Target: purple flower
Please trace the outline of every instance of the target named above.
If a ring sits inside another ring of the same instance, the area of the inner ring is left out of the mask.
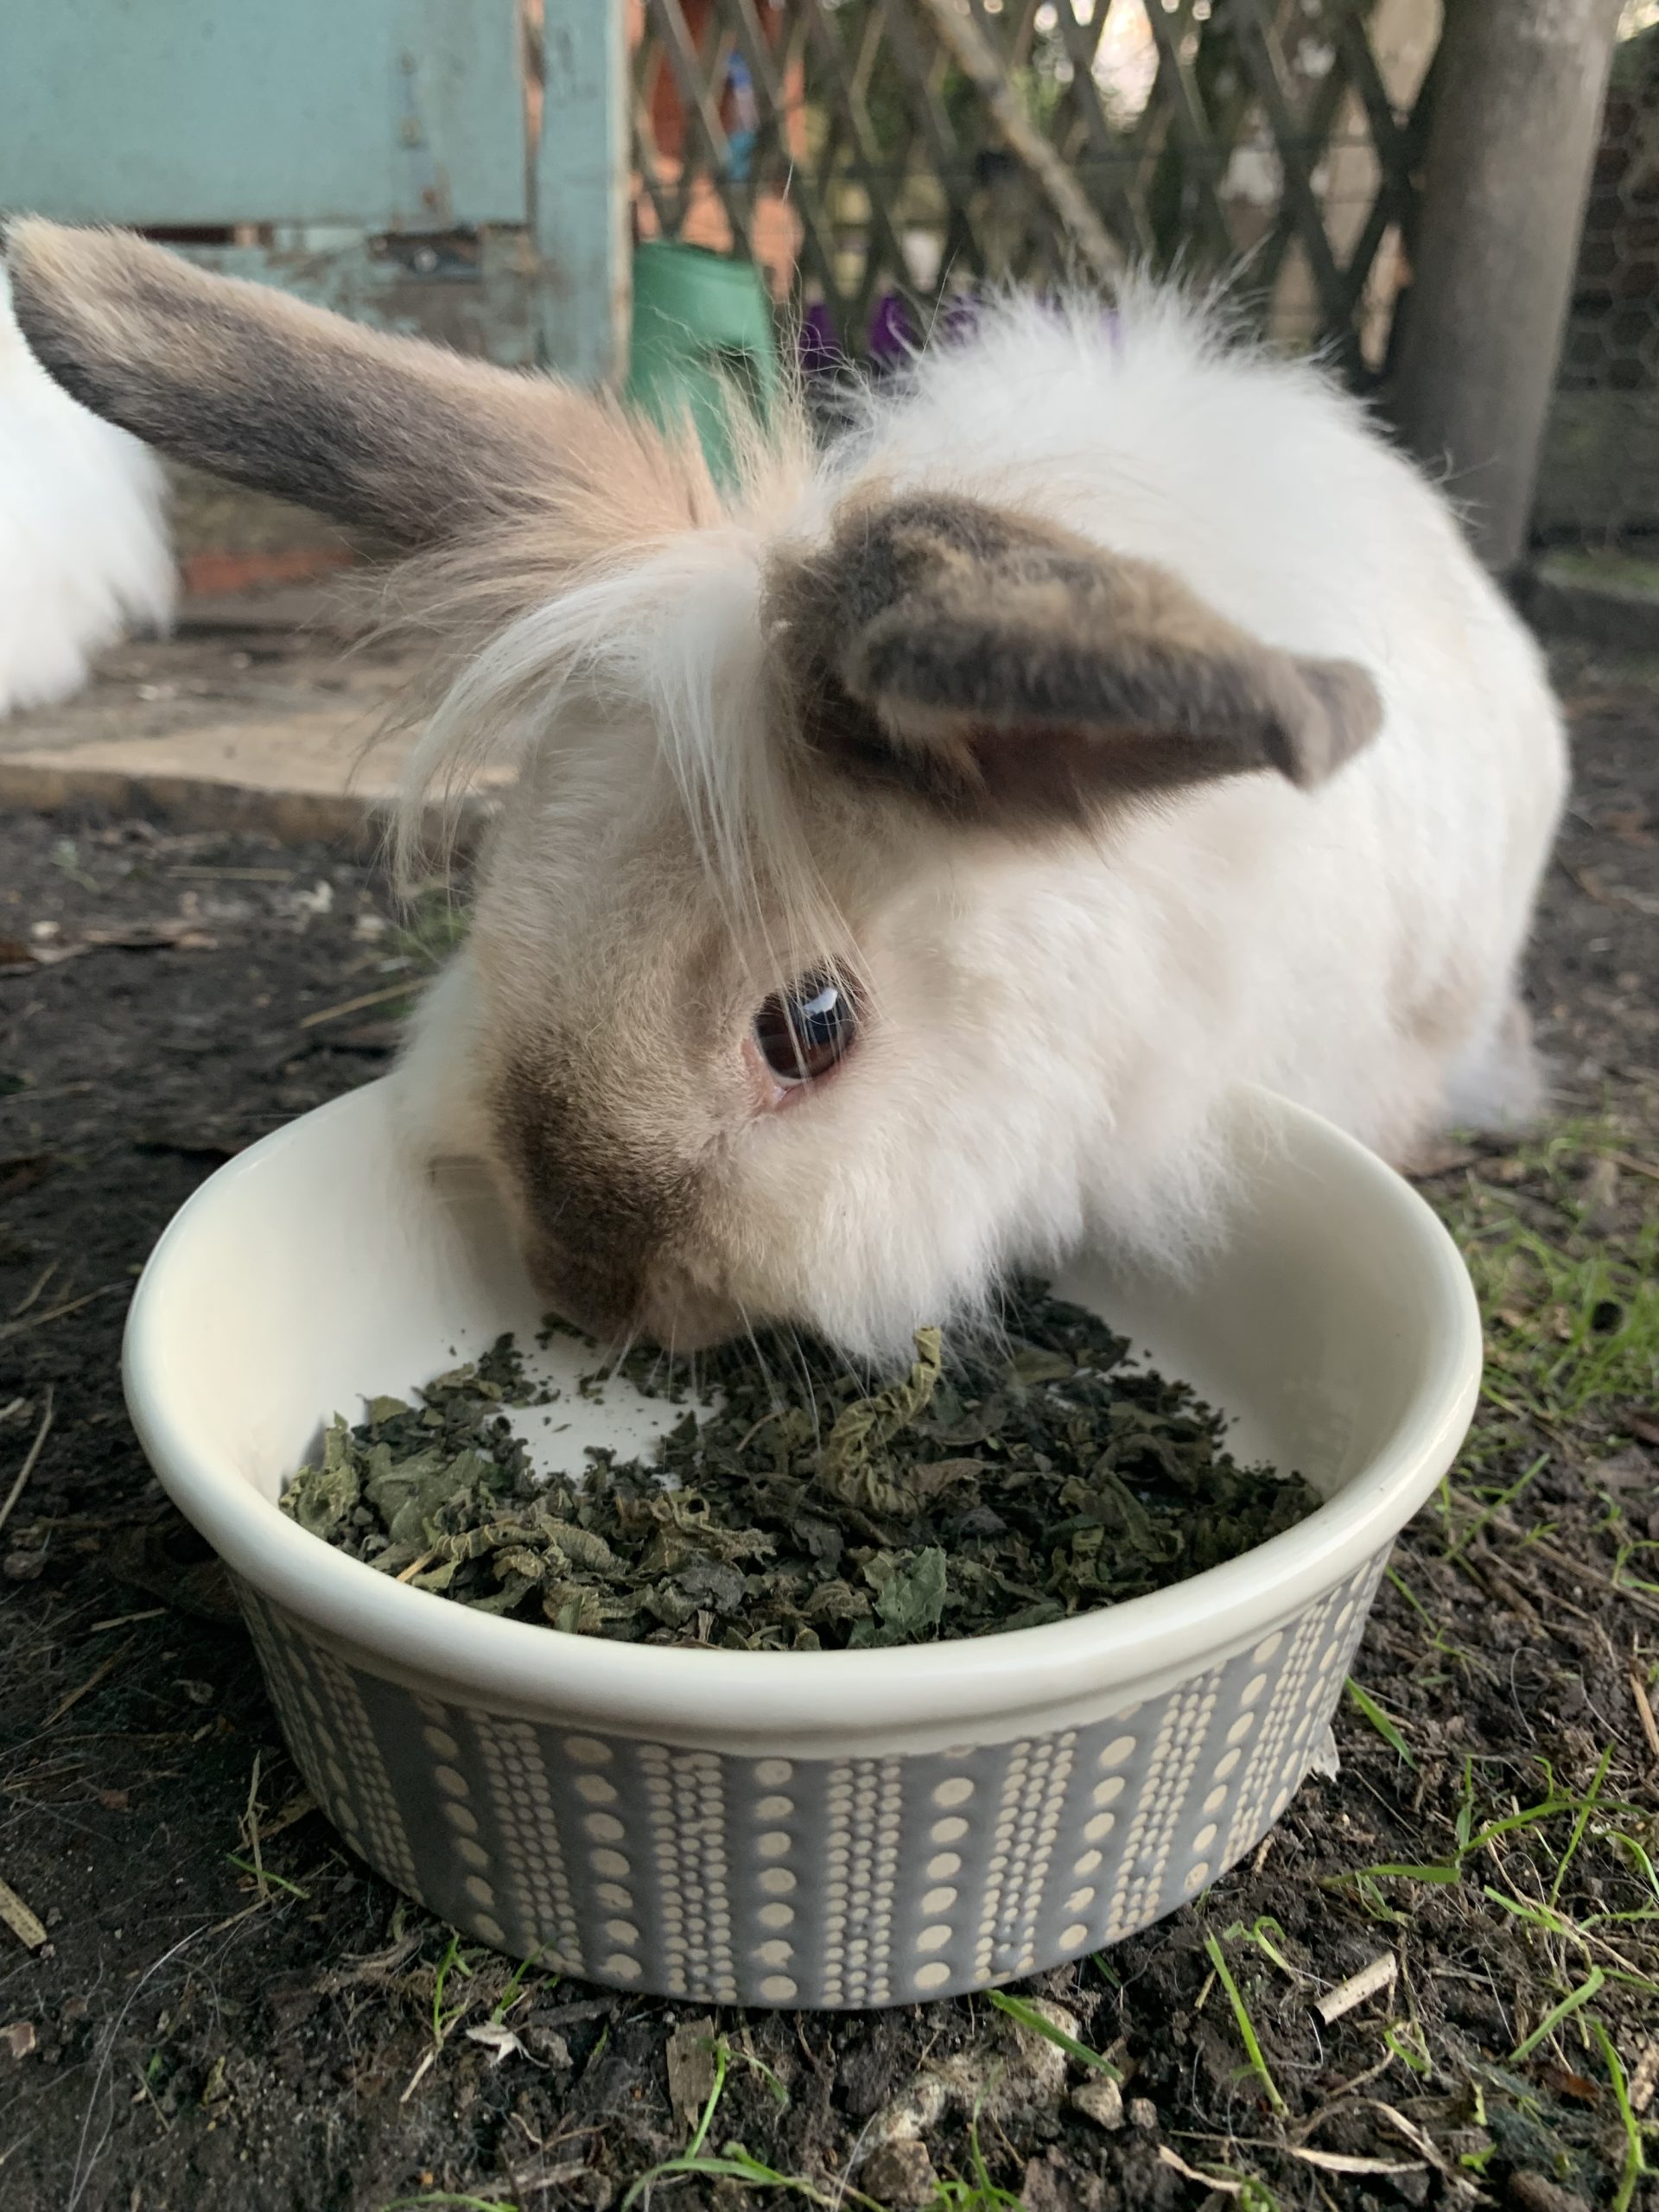
[[[982,315],[982,303],[972,292],[959,292],[951,295],[943,302],[934,329],[934,342],[947,345],[963,342],[974,334]]]
[[[832,375],[845,365],[846,358],[838,340],[835,322],[828,307],[821,302],[808,306],[802,319],[798,346],[802,375],[810,378]]]
[[[887,293],[878,304],[870,330],[869,350],[872,359],[881,366],[891,366],[908,357],[918,342],[918,334],[907,304],[899,295]]]

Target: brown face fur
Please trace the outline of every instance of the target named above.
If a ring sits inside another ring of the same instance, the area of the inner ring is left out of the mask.
[[[631,1154],[619,1150],[614,1127],[602,1122],[594,1097],[582,1090],[582,1055],[555,1049],[513,1061],[494,1090],[493,1109],[496,1142],[527,1215],[526,1262],[538,1287],[566,1318],[601,1338],[619,1338],[634,1325],[666,1254],[679,1242],[693,1242],[699,1205],[696,1172],[666,1146],[640,1145]]]
[[[531,1269],[549,1304],[602,1338],[639,1332],[682,1350],[721,1339],[745,1325],[739,1286],[755,1272],[747,1198],[758,1162],[778,1163],[777,1205],[785,1223],[792,1215],[802,1132],[836,1113],[830,1084],[784,1096],[754,1045],[754,1018],[768,995],[860,941],[917,857],[913,833],[878,797],[805,760],[791,801],[807,845],[835,891],[836,919],[806,924],[761,863],[738,907],[711,895],[709,876],[648,718],[616,715],[588,753],[582,740],[533,764],[520,803],[503,815],[484,877],[469,942],[481,1001],[490,1154],[513,1202]]]
[[[727,1148],[760,1108],[743,1044],[761,988],[707,906],[696,857],[666,807],[630,810],[625,787],[616,802],[632,835],[588,836],[558,814],[557,778],[542,787],[550,813],[519,845],[510,830],[482,893],[473,931],[474,957],[487,1010],[485,1091],[494,1162],[516,1205],[526,1260],[540,1292],[568,1319],[603,1339],[640,1327],[681,1345],[728,1333],[738,1322],[706,1270]]]

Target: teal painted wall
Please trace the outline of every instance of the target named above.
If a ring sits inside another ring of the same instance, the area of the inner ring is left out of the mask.
[[[276,283],[375,324],[423,334],[516,365],[539,360],[589,382],[619,379],[625,367],[627,309],[627,82],[622,0],[545,0],[546,98],[539,147],[528,145],[518,0],[0,0],[0,209],[153,228],[276,226],[269,245],[195,249],[199,259]]]
[[[0,206],[40,207],[67,219],[111,219],[145,226],[350,221],[374,230],[524,221],[525,198],[525,125],[515,0],[8,0],[0,11]]]

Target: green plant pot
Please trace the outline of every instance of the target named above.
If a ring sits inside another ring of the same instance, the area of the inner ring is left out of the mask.
[[[629,375],[625,395],[629,403],[665,427],[689,411],[715,476],[728,480],[733,469],[728,412],[734,403],[747,403],[764,420],[777,397],[782,378],[770,302],[753,265],[673,242],[652,240],[635,249]]]

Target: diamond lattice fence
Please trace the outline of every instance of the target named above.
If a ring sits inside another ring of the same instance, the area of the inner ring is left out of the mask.
[[[1439,32],[1439,0],[646,0],[637,5],[634,84],[640,228],[753,254],[780,296],[794,294],[813,347],[863,356],[924,326],[941,302],[1006,276],[1041,285],[1135,262],[1234,274],[1240,293],[1287,343],[1329,341],[1350,377],[1363,385],[1381,372],[1410,234],[1427,75]]]

